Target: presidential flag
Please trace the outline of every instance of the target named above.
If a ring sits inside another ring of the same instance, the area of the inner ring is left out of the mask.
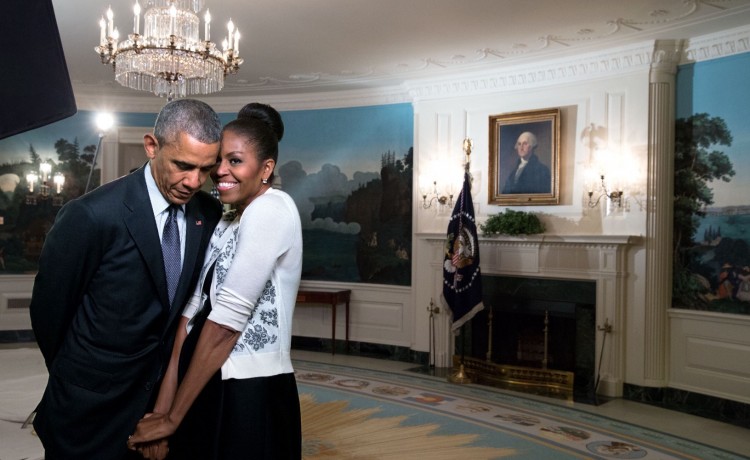
[[[472,318],[477,313],[483,309],[479,249],[478,245],[477,230],[471,193],[470,177],[467,171],[464,176],[463,188],[459,195],[449,222],[444,250],[443,277],[443,293],[442,298],[445,305],[452,313],[452,321],[451,330],[457,335],[461,326]]]

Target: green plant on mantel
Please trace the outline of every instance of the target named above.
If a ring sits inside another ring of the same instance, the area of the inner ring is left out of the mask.
[[[529,235],[542,233],[545,231],[545,227],[535,214],[522,211],[515,211],[508,209],[503,214],[503,212],[489,216],[484,223],[479,225],[482,235],[486,237],[496,235]]]

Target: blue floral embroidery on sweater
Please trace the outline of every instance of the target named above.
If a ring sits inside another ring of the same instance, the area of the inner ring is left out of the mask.
[[[253,350],[257,351],[262,348],[264,348],[266,344],[275,343],[277,339],[277,335],[270,335],[267,330],[260,325],[257,324],[245,330],[241,341],[248,346],[253,348]],[[238,345],[240,350],[244,350],[244,345],[239,342],[234,346],[235,350],[238,350]]]
[[[276,291],[275,287],[272,283],[271,280],[267,280],[263,292],[259,298],[257,299],[256,304],[261,304],[262,302],[266,303],[275,304]]]
[[[276,298],[276,289],[271,280],[267,280],[263,292],[258,299],[251,315],[249,323],[242,335],[241,338],[234,347],[234,351],[238,352],[243,351],[248,347],[256,351],[262,349],[268,344],[273,344],[277,342],[278,336],[272,332],[278,329],[278,311],[274,306]]]
[[[260,314],[261,321],[265,324],[275,327],[278,327],[278,311],[274,309],[270,311],[261,311]]]
[[[224,282],[233,258],[235,243],[236,245],[237,235],[239,228],[235,227],[233,231],[234,233],[233,237],[226,244],[218,258],[214,271],[214,275],[216,279],[216,287],[222,286]]]

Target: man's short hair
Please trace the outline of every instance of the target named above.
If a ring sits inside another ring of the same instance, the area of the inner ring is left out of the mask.
[[[212,144],[220,141],[222,127],[218,115],[209,105],[201,101],[193,99],[180,99],[166,103],[158,115],[154,127],[154,135],[161,146],[177,141],[179,134],[183,132],[205,144]]]

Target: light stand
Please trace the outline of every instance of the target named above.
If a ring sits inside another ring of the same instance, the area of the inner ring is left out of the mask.
[[[98,156],[100,152],[103,139],[106,133],[114,124],[114,120],[111,114],[107,113],[99,113],[96,118],[96,124],[99,129],[99,137],[97,147],[94,154],[84,193],[85,194],[89,191],[91,180]]]
[[[95,151],[87,181],[84,192],[84,194],[88,192],[90,185],[93,172],[95,168],[96,162],[99,152],[101,148],[102,141],[104,137],[104,133],[100,131],[97,147]]]

